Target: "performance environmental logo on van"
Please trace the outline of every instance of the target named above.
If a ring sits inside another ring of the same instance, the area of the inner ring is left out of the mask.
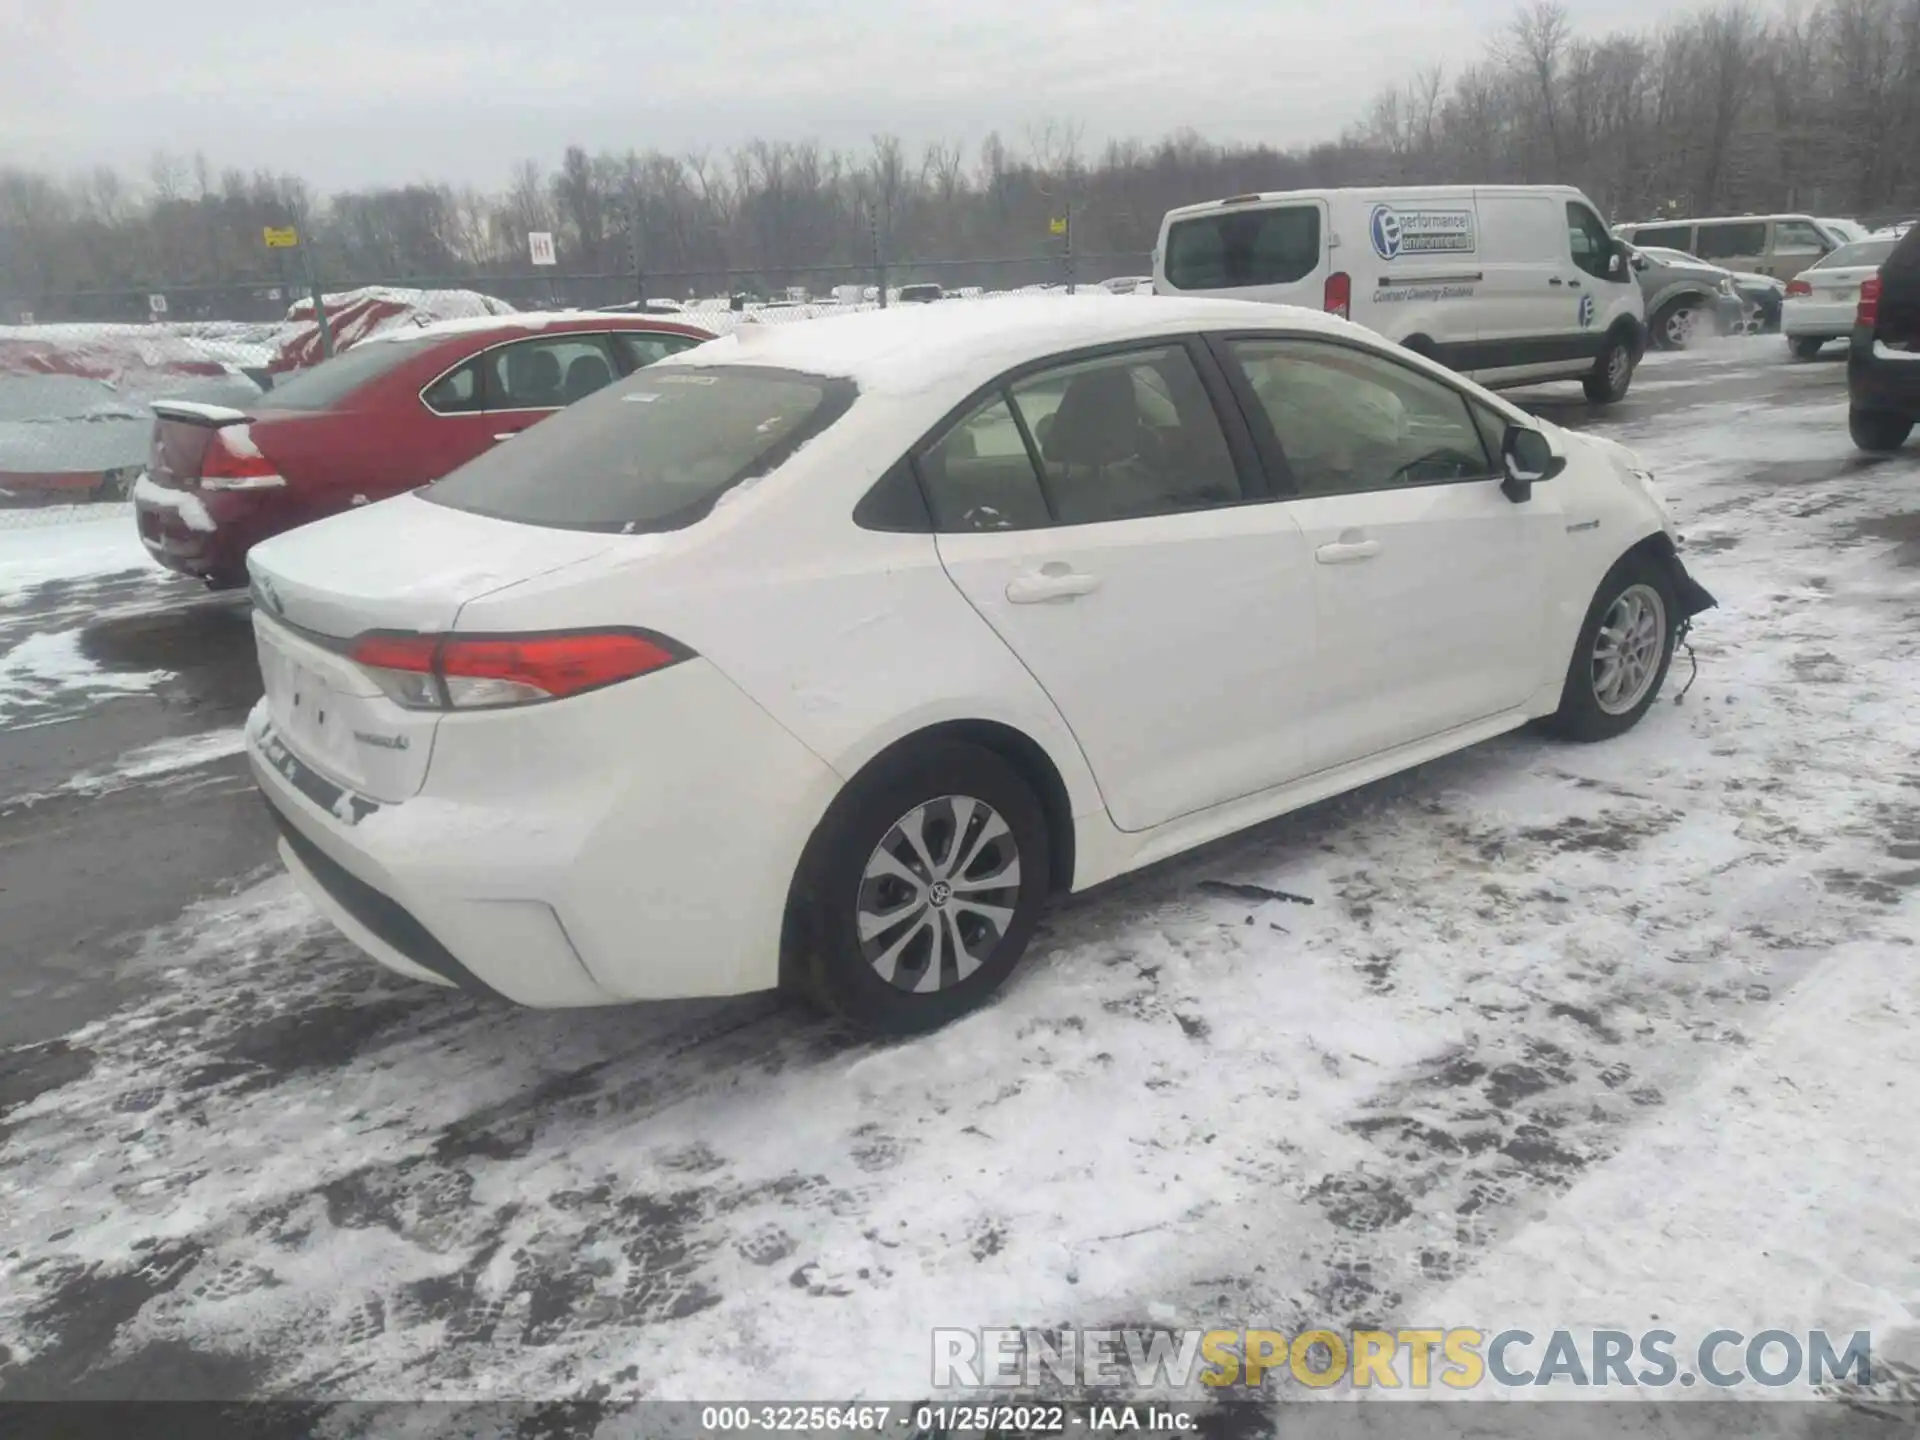
[[[1400,210],[1384,203],[1372,208],[1369,227],[1372,245],[1380,258],[1390,261],[1404,256],[1472,253],[1476,247],[1473,212],[1467,209],[1451,210],[1424,209]]]

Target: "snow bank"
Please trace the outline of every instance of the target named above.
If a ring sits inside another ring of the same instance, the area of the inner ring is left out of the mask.
[[[27,590],[52,581],[76,582],[121,572],[151,569],[156,578],[164,574],[151,561],[140,542],[130,506],[84,506],[0,514],[0,612],[21,602]]]

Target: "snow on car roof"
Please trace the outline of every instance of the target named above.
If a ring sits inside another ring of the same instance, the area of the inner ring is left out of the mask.
[[[587,310],[574,310],[470,316],[444,320],[422,325],[399,325],[367,337],[360,344],[449,337],[472,333],[525,330],[532,331],[558,326],[580,326],[608,329],[644,329],[655,322],[670,326],[697,322],[683,315],[621,314]]]
[[[969,303],[901,306],[780,325],[742,324],[729,335],[657,362],[669,366],[762,365],[854,379],[868,393],[907,393],[946,380],[977,375],[979,384],[1006,368],[1063,351],[1121,341],[1171,336],[1198,330],[1287,328],[1343,335],[1366,334],[1345,320],[1305,308],[1238,300],[1120,297],[1097,289],[1081,295],[993,297]]]

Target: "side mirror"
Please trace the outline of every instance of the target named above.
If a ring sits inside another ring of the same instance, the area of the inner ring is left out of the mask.
[[[1532,486],[1550,479],[1565,469],[1565,458],[1555,454],[1546,436],[1539,431],[1515,424],[1507,427],[1502,446],[1503,492],[1513,503],[1524,503],[1530,499]]]
[[[1643,254],[1634,254],[1631,259],[1631,265],[1634,271],[1643,273],[1651,268],[1651,261]]]

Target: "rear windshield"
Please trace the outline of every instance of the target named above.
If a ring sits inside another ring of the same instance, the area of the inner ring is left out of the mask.
[[[351,348],[307,370],[276,380],[263,404],[274,410],[319,411],[329,408],[359,388],[395,370],[442,341],[431,338],[369,342]]]
[[[1897,237],[1854,242],[1842,246],[1827,255],[1812,268],[1837,268],[1875,266],[1883,265],[1898,243]]]
[[[1313,274],[1321,262],[1320,211],[1310,204],[1224,212],[1180,220],[1170,225],[1166,242],[1165,279],[1174,290],[1197,291],[1297,283]]]
[[[722,493],[746,480],[770,472],[845,413],[857,393],[853,382],[768,367],[693,367],[651,367],[557,414],[491,450],[420,493],[428,500],[460,510],[513,521],[561,528],[639,533],[680,529],[706,516]]]

